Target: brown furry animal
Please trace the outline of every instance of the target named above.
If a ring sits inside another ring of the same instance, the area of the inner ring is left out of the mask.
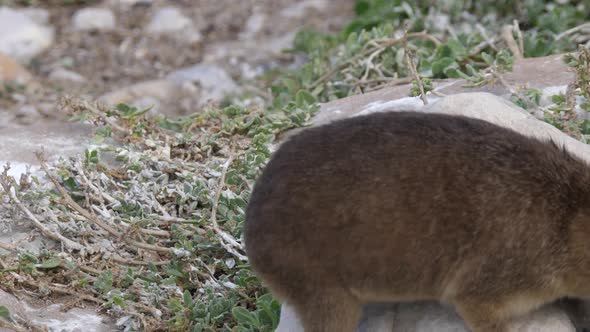
[[[276,296],[294,306],[307,332],[354,332],[364,303],[434,300],[452,304],[474,332],[506,332],[510,319],[563,297],[590,297],[590,166],[551,142],[543,142],[484,121],[460,116],[404,112],[391,112],[353,118],[306,130],[287,141],[276,152],[257,181],[248,206],[244,234],[247,254],[254,270]]]

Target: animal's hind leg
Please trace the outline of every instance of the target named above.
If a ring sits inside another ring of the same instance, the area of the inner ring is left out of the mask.
[[[304,328],[304,332],[354,332],[358,326],[361,315],[361,303],[347,291],[338,289],[333,290],[318,290],[314,293],[300,294],[297,299],[289,299],[295,308]]]

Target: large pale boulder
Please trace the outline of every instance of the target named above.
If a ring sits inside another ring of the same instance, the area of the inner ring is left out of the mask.
[[[398,100],[378,101],[364,100],[354,112],[334,113],[335,109],[323,104],[323,112],[330,112],[330,121],[347,117],[378,112],[411,110],[419,112],[430,112],[462,115],[485,120],[515,130],[524,134],[543,139],[551,139],[565,147],[574,154],[590,162],[590,147],[568,136],[552,126],[539,120],[507,100],[489,93],[477,92],[475,93],[461,93],[441,98],[434,97],[430,99],[431,103],[425,106],[416,98],[403,98]],[[365,307],[364,314],[357,332],[469,332],[461,319],[452,308],[433,303],[412,303],[414,304],[382,305],[370,304]],[[510,329],[515,332],[576,332],[574,326],[564,311],[552,305],[548,305],[514,321]],[[295,312],[289,304],[285,303],[282,307],[279,332],[304,332]]]

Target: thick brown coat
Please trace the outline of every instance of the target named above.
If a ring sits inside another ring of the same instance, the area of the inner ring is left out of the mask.
[[[406,112],[390,112],[352,118],[305,130],[284,143],[273,156],[255,185],[248,207],[244,233],[247,253],[254,270],[276,296],[294,305],[307,332],[347,332],[356,329],[362,304],[369,302],[436,300],[453,305],[474,332],[504,332],[510,319],[562,297],[590,297],[590,167],[551,142],[543,142],[484,121],[460,116]]]

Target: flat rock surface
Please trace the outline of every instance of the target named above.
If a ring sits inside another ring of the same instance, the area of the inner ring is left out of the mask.
[[[66,125],[62,122],[53,121],[35,125],[36,130],[32,133],[21,126],[0,127],[0,161],[5,162],[9,161],[15,163],[27,163],[36,164],[35,151],[44,150],[48,159],[52,159],[61,156],[69,156],[82,153],[89,142],[89,138],[91,131],[89,127],[79,124],[68,124]]]
[[[345,118],[364,111],[369,108],[381,107],[389,110],[405,108],[409,110],[420,108],[423,104],[419,97],[409,97],[410,83],[363,94],[344,98],[323,104],[320,112],[313,120],[315,124],[320,124],[341,118]],[[523,59],[515,62],[512,72],[504,74],[504,79],[511,87],[525,87],[543,90],[549,88],[560,88],[565,89],[566,85],[573,81],[574,75],[562,60],[563,54],[545,57]],[[435,91],[445,95],[450,95],[465,92],[486,92],[500,96],[506,96],[510,94],[510,90],[499,82],[478,87],[464,87],[470,83],[462,79],[448,79],[444,80],[435,80]],[[429,94],[434,100],[438,98]]]
[[[107,318],[98,315],[94,308],[74,308],[64,312],[61,311],[63,304],[52,300],[51,305],[46,305],[40,300],[29,299],[25,302],[6,292],[0,290],[0,305],[9,308],[11,316],[20,318],[34,324],[46,326],[51,331],[84,332],[109,332],[113,331],[112,322]],[[0,328],[0,332],[13,332],[11,330]]]

